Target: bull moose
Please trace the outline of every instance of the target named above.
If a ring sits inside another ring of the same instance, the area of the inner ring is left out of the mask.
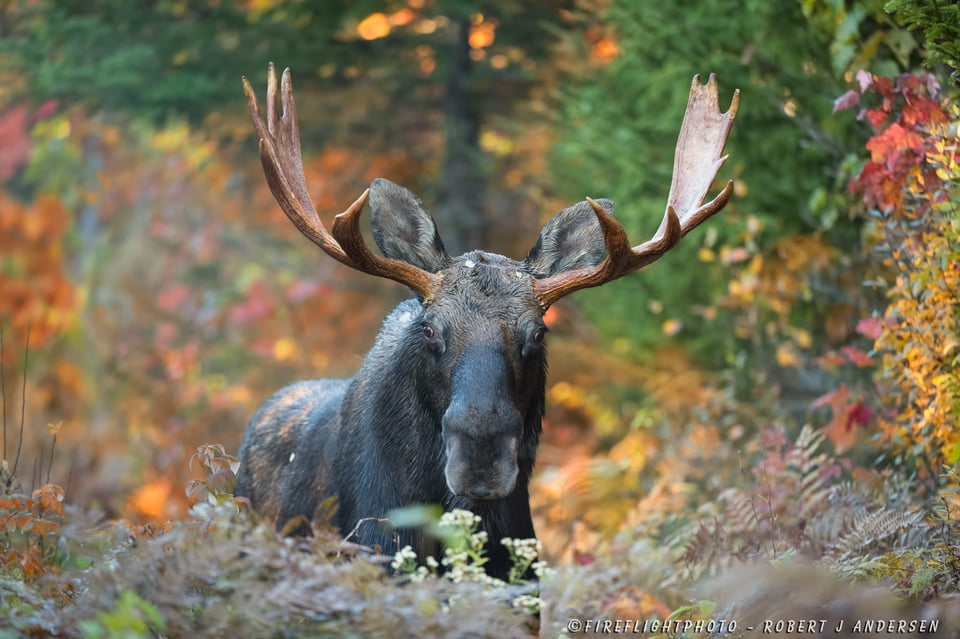
[[[338,505],[331,521],[345,533],[364,519],[385,517],[390,510],[412,504],[439,504],[447,511],[461,507],[480,515],[487,535],[488,574],[504,578],[511,564],[500,539],[534,537],[528,486],[534,466],[545,402],[546,360],[544,314],[553,303],[579,289],[602,285],[655,261],[704,220],[723,209],[732,194],[732,181],[709,203],[702,202],[726,157],[721,155],[739,103],[737,91],[726,114],[719,111],[717,82],[712,75],[705,86],[695,76],[677,144],[672,182],[664,217],[654,238],[632,248],[609,200],[588,199],[561,211],[544,226],[532,250],[520,261],[476,249],[458,257],[448,256],[431,214],[413,193],[385,179],[377,179],[349,208],[335,217],[329,233],[316,212],[306,189],[290,72],[286,68],[279,85],[274,65],[269,66],[265,120],[247,78],[242,83],[259,140],[260,155],[267,182],[288,219],[331,258],[360,271],[407,285],[416,295],[390,312],[357,374],[351,379],[305,381],[288,386],[267,400],[249,422],[242,445],[235,494],[249,498],[253,507],[282,527],[288,522],[313,518],[321,504],[333,497]],[[409,544],[421,557],[438,552],[435,543],[413,528],[393,533],[379,525],[360,526],[357,541],[390,552]],[[383,256],[371,252],[357,222],[368,201],[372,234]]]

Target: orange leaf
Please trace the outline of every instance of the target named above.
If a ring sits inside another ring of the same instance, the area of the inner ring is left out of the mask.
[[[365,40],[372,40],[381,38],[389,35],[391,28],[390,22],[384,13],[378,12],[370,15],[363,19],[357,26],[357,32],[360,37]]]
[[[142,516],[149,518],[159,518],[167,512],[167,501],[172,489],[172,480],[164,478],[151,481],[134,492],[129,501],[129,507]]]
[[[834,417],[822,430],[827,439],[833,443],[836,453],[841,454],[851,448],[855,442],[856,438],[856,432],[852,425],[851,413],[854,407],[850,405],[840,407],[834,413]]]
[[[64,515],[63,505],[64,497],[64,489],[58,485],[54,484],[48,484],[33,492],[33,498],[44,514],[52,514]]]
[[[41,551],[37,546],[29,546],[22,554],[19,561],[24,576],[28,578],[33,578],[44,574],[46,571],[42,558]]]
[[[31,533],[35,535],[41,536],[49,534],[58,534],[60,530],[60,524],[51,520],[34,518],[32,524]]]

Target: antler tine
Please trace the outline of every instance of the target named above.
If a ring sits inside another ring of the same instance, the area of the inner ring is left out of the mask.
[[[668,202],[679,214],[686,233],[709,216],[697,216],[704,207],[700,206],[709,188],[728,156],[721,155],[739,106],[739,90],[735,90],[730,107],[726,113],[720,112],[717,80],[714,74],[710,74],[707,84],[701,85],[699,74],[693,78],[687,108],[678,138],[675,154],[674,167]]]
[[[267,116],[265,122],[260,111],[254,90],[246,77],[242,78],[243,87],[254,126],[260,138],[259,148],[262,166],[271,192],[285,214],[306,237],[319,246],[330,256],[351,268],[353,263],[322,225],[307,191],[303,171],[295,112],[288,111],[286,103],[282,114],[278,117],[276,106],[278,85],[275,67],[271,62],[268,69],[267,98]],[[289,78],[289,70],[284,71],[284,93],[292,93]]]
[[[699,75],[693,78],[689,99],[676,146],[674,169],[666,211],[657,232],[650,240],[631,248],[621,224],[595,202],[588,198],[604,234],[607,256],[599,265],[558,274],[535,282],[535,292],[542,308],[546,309],[557,300],[579,289],[596,286],[628,274],[657,260],[698,225],[724,208],[733,192],[733,182],[729,181],[721,192],[707,204],[701,204],[709,188],[728,156],[721,155],[739,106],[739,90],[735,91],[728,112],[720,113],[717,82],[712,73],[706,85],[701,84]]]
[[[438,276],[407,263],[374,255],[367,247],[359,228],[359,215],[368,196],[368,189],[345,211],[335,218],[333,236],[327,231],[315,209],[307,190],[303,167],[295,103],[289,67],[284,70],[279,86],[281,113],[277,113],[278,84],[275,66],[270,62],[268,69],[266,120],[262,117],[254,90],[245,76],[241,79],[252,120],[260,139],[260,157],[267,183],[280,207],[301,233],[332,257],[343,264],[360,271],[406,284],[430,301],[439,283]]]

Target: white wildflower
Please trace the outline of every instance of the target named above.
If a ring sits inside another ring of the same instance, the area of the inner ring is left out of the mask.
[[[460,509],[456,509],[443,514],[440,519],[439,526],[459,527],[471,529],[480,524],[481,518],[468,510]]]
[[[535,561],[531,566],[538,580],[542,580],[552,576],[555,572],[553,569],[548,567],[547,562],[540,560],[542,561]]]
[[[534,614],[538,612],[543,604],[543,600],[540,597],[527,594],[523,594],[515,598],[512,603],[513,607],[525,609],[529,614]]]
[[[412,571],[416,565],[417,556],[416,553],[408,544],[396,553],[391,563],[391,567],[397,571]]]

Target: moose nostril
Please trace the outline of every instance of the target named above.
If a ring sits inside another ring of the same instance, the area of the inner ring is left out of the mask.
[[[469,499],[482,500],[493,498],[493,492],[490,488],[483,486],[474,486],[466,495]]]

